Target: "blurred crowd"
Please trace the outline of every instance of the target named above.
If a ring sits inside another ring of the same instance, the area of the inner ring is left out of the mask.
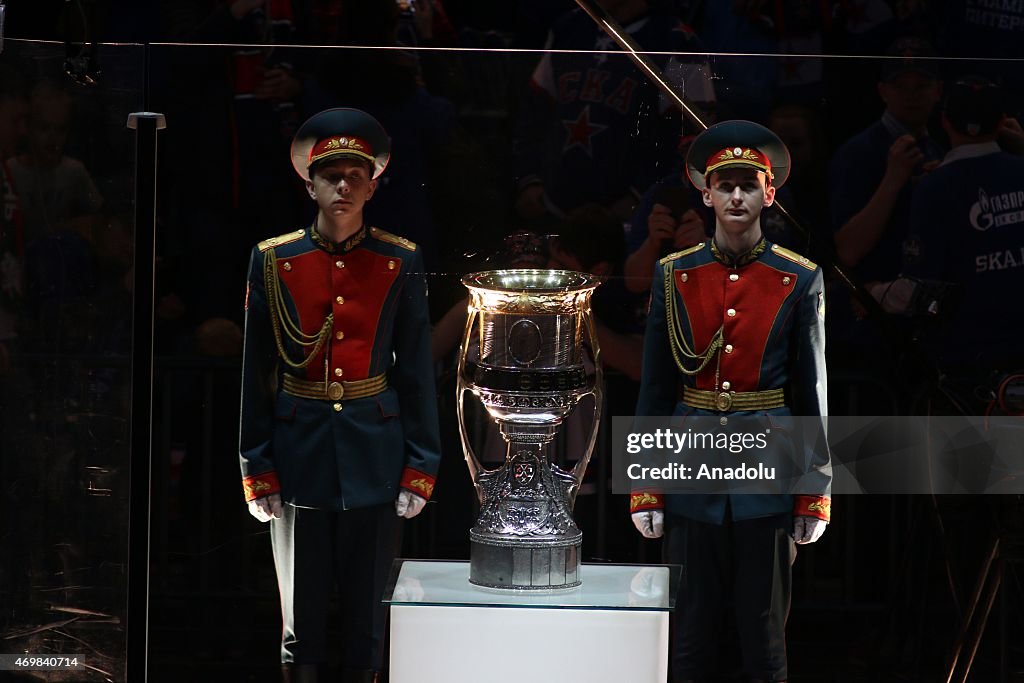
[[[159,353],[235,358],[239,353],[245,256],[249,244],[309,222],[310,208],[284,160],[294,128],[311,113],[336,105],[362,108],[379,119],[394,138],[395,159],[369,212],[371,222],[423,245],[433,280],[435,321],[460,299],[458,274],[516,259],[502,243],[513,234],[533,235],[533,264],[584,268],[605,275],[607,347],[606,363],[635,378],[632,341],[641,331],[651,268],[656,259],[707,237],[711,218],[681,173],[683,154],[700,126],[628,59],[612,38],[572,2],[524,2],[494,7],[457,0],[197,0],[155,3],[76,0],[11,7],[7,36],[68,41],[68,47],[13,44],[0,61],[5,202],[0,333],[5,359],[20,338],[37,350],[60,344],[83,350],[68,317],[130,293],[131,153],[119,126],[129,108],[164,112],[170,126],[161,135],[157,303]],[[1013,3],[911,0],[604,0],[602,6],[706,124],[737,117],[765,123],[782,137],[792,154],[792,180],[763,220],[768,238],[838,269],[830,288],[830,347],[838,367],[867,372],[889,383],[902,372],[907,351],[924,345],[932,362],[964,368],[979,360],[993,371],[1006,363],[999,348],[1017,335],[1016,309],[988,310],[1017,279],[1013,216],[998,230],[971,229],[970,219],[939,210],[928,222],[916,219],[951,194],[978,195],[971,183],[948,183],[939,198],[930,177],[956,174],[946,155],[957,146],[994,142],[1011,154],[1020,152],[1021,75],[1011,60],[1023,52],[1024,12]],[[931,243],[936,218],[960,221],[964,237],[951,228],[945,242],[985,236],[977,256],[991,265],[972,273],[944,258]],[[142,48],[105,46],[110,41],[147,41],[145,70],[126,66]],[[438,344],[449,352],[455,344],[442,327]],[[894,387],[903,407],[911,398],[906,385]],[[966,78],[978,88],[956,87]]]

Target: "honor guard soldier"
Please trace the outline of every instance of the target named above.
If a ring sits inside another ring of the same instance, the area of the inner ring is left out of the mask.
[[[252,251],[247,290],[240,443],[242,486],[251,512],[259,521],[269,521],[283,616],[282,662],[285,681],[316,681],[318,666],[327,660],[327,614],[333,584],[339,586],[344,620],[344,681],[371,681],[382,666],[385,611],[381,602],[385,582],[400,539],[399,517],[411,518],[420,512],[431,495],[440,458],[439,432],[431,357],[426,284],[420,251],[412,242],[363,223],[363,210],[390,158],[390,139],[376,120],[360,110],[334,108],[313,116],[298,130],[291,147],[292,163],[319,209],[313,225],[261,242]]]
[[[772,131],[752,122],[736,120],[713,125],[694,141],[687,155],[687,174],[717,218],[714,238],[661,259],[655,268],[651,306],[646,330],[638,416],[717,416],[723,425],[733,416],[826,416],[823,271],[806,258],[764,240],[759,218],[789,174],[789,153]],[[784,681],[787,677],[785,625],[790,605],[793,546],[817,541],[829,520],[831,473],[826,445],[810,455],[802,479],[810,479],[817,495],[761,494],[680,494],[663,496],[658,491],[637,491],[630,497],[634,524],[646,538],[665,536],[665,559],[685,566],[686,580],[677,614],[673,664],[675,681],[700,681],[710,675],[727,593],[733,596],[745,672],[752,681]]]

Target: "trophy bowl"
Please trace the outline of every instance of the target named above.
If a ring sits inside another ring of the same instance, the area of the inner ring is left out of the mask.
[[[528,269],[471,273],[462,279],[470,294],[467,322],[460,351],[457,384],[457,410],[462,445],[482,511],[471,532],[470,582],[483,587],[525,590],[572,588],[580,584],[580,553],[582,534],[572,518],[572,509],[597,437],[602,397],[602,377],[590,299],[600,280],[596,276],[572,271]],[[463,396],[470,390],[481,402],[507,445],[505,461],[498,469],[484,469],[472,448],[466,426]],[[557,466],[550,454],[559,427],[584,396],[593,396],[594,412],[587,444],[570,471]],[[589,337],[595,371],[589,377],[584,365],[584,332]]]

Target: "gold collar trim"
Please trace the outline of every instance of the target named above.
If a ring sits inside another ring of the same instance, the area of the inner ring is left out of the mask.
[[[345,253],[352,250],[362,242],[366,236],[367,232],[365,224],[361,226],[359,230],[345,241],[340,243],[334,243],[323,236],[317,229],[316,221],[315,220],[310,230],[311,238],[318,246],[330,253]]]
[[[712,254],[716,261],[730,267],[740,267],[756,261],[767,249],[767,242],[763,235],[755,246],[747,252],[736,257],[721,251],[716,242],[712,237],[711,242],[711,248]]]

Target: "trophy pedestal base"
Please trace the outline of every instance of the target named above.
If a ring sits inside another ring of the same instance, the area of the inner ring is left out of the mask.
[[[469,582],[475,585],[490,588],[520,590],[549,590],[573,588],[580,585],[580,557],[582,532],[569,537],[549,540],[538,540],[515,538],[504,539],[480,535],[471,531],[470,568]]]

